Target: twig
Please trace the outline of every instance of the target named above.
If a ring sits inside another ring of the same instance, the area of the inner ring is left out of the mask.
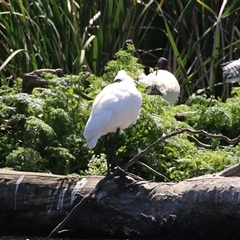
[[[192,136],[188,136],[189,139],[193,141],[199,146],[207,149],[211,149],[212,147],[212,145],[206,144],[199,141],[199,140]]]
[[[93,98],[89,96],[85,93],[80,91],[79,94],[80,96],[87,100],[93,100]]]
[[[210,138],[223,140],[228,143],[231,144],[235,144],[239,142],[240,142],[240,134],[238,137],[231,139],[224,135],[218,135],[209,133],[203,130],[195,130],[187,128],[183,128],[185,129],[179,130],[181,132],[179,133],[188,132],[196,134],[201,134]]]
[[[45,72],[48,73],[54,74],[60,77],[63,75],[63,70],[59,68],[55,69],[38,69],[33,71],[29,73],[27,73],[24,75],[25,77],[28,76],[33,76],[37,75],[37,76],[41,77],[41,74]]]
[[[141,163],[139,160],[135,162],[140,165],[145,167],[153,173],[154,175],[159,176],[162,178],[163,178],[170,182],[170,181],[167,177],[153,169],[146,164],[142,162]]]
[[[134,157],[122,167],[125,170],[135,163],[137,163],[138,159],[139,159],[143,156],[149,153],[152,149],[156,147],[163,142],[168,139],[174,136],[181,134],[185,132],[189,132],[195,134],[201,134],[210,138],[219,139],[223,140],[230,144],[235,144],[239,142],[240,140],[240,135],[237,137],[233,139],[231,139],[223,135],[218,135],[209,133],[203,130],[194,130],[189,128],[185,128],[174,132],[173,132],[160,138],[160,139],[150,145],[145,149],[141,151]]]

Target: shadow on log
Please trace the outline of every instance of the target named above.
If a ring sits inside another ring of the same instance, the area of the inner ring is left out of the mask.
[[[6,170],[0,170],[0,227],[1,231],[10,229],[14,231],[20,229],[25,231],[41,229],[42,233],[48,235],[69,213],[73,208],[75,213],[63,224],[61,230],[73,230],[80,239],[82,232],[101,232],[113,236],[159,238],[179,238],[183,239],[198,238],[232,239],[240,236],[239,226],[240,222],[240,182],[238,177],[240,164],[218,174],[204,176],[186,180],[178,183],[159,183],[142,180],[119,169],[112,175],[105,178],[99,177],[68,178],[56,175],[37,173],[18,172]],[[83,198],[87,200],[83,204],[79,204]],[[224,177],[225,173],[229,177]]]

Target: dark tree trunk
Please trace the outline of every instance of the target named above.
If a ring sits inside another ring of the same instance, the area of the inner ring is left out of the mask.
[[[179,183],[157,183],[142,180],[119,170],[113,175],[107,178],[99,177],[85,177],[74,179],[49,174],[20,172],[5,170],[0,170],[0,229],[25,230],[40,230],[48,234],[68,215],[69,216],[59,229],[72,229],[81,237],[82,231],[101,232],[118,236],[150,237],[161,238],[165,237],[172,238],[207,238],[230,239],[240,237],[240,186],[238,165],[219,174],[204,176],[183,181]],[[88,194],[80,204],[78,203]],[[69,214],[73,208],[75,209]]]

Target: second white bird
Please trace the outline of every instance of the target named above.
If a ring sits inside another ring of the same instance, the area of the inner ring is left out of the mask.
[[[179,96],[180,92],[180,86],[177,80],[174,75],[170,72],[169,71],[160,69],[153,72],[148,75],[140,80],[138,81],[145,83],[151,88],[149,92],[150,95],[162,95],[163,98],[171,105],[175,104]]]

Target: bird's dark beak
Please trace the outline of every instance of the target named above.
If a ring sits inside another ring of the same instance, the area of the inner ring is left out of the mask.
[[[162,95],[162,93],[158,90],[157,86],[153,85],[151,86],[150,86],[146,89],[146,93],[149,95]]]
[[[114,82],[121,82],[121,80],[119,79],[115,79]]]

